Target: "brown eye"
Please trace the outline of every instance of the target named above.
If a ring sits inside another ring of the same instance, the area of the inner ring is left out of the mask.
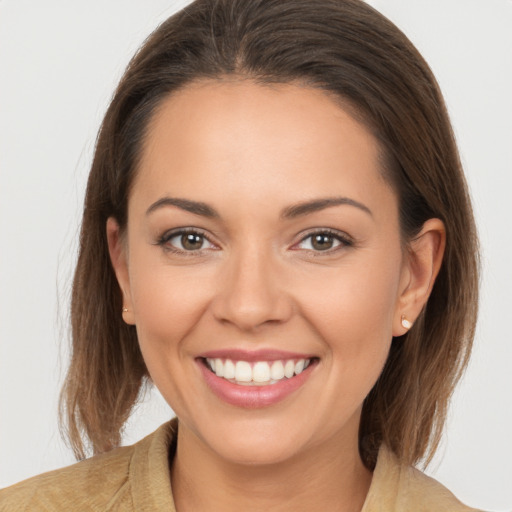
[[[187,253],[195,252],[199,252],[206,249],[212,249],[216,247],[209,241],[207,237],[200,232],[185,230],[187,231],[179,231],[163,236],[159,243],[161,245],[174,252],[189,252]]]
[[[330,249],[334,246],[334,238],[332,235],[323,233],[321,234],[316,234],[311,237],[311,244],[314,249],[320,251]]]
[[[204,236],[194,233],[187,233],[182,235],[181,236],[181,243],[182,247],[186,250],[197,250],[201,249],[204,242]]]
[[[347,236],[342,233],[332,233],[329,231],[317,231],[319,232],[312,233],[302,239],[300,243],[295,247],[299,249],[303,249],[314,252],[332,252],[339,248],[347,247],[352,245],[352,241]]]

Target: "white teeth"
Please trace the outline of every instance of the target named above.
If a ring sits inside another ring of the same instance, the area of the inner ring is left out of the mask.
[[[271,362],[264,361],[260,361],[252,363],[244,361],[235,361],[228,359],[223,360],[219,358],[213,359],[208,357],[206,361],[210,369],[218,376],[240,384],[251,385],[256,385],[275,384],[285,377],[289,379],[301,373],[309,366],[311,359],[289,360],[283,361],[279,360]]]
[[[224,376],[223,367],[224,366],[222,361],[220,358],[216,358],[214,362],[215,363],[214,367],[214,371],[218,377],[222,377]]]
[[[305,360],[299,360],[295,365],[295,374],[297,375],[301,373],[304,369],[305,364]]]
[[[235,377],[235,365],[231,360],[227,359],[225,362],[224,367],[224,378],[229,379],[234,379]]]
[[[287,378],[289,378],[293,377],[295,368],[295,364],[293,360],[287,360],[284,366],[284,373]]]
[[[266,362],[257,362],[252,369],[252,380],[255,382],[265,382],[270,381],[270,365]]]
[[[250,363],[243,361],[237,361],[235,368],[235,380],[241,382],[249,382],[254,379],[252,379],[252,369]]]
[[[272,365],[270,369],[270,375],[273,380],[280,380],[285,376],[283,363],[280,361],[275,361]]]

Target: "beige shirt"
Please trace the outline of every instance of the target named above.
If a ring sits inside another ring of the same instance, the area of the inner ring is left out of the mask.
[[[41,512],[71,511],[132,512],[153,512],[157,511],[176,512],[170,484],[169,453],[173,454],[177,422],[174,420],[163,425],[153,433],[132,446],[118,448],[108,453],[96,456],[68,467],[37,476],[0,491],[0,512],[36,511]],[[370,489],[361,512],[467,512],[476,510],[463,505],[441,484],[413,468],[401,466],[389,450],[381,448]]]

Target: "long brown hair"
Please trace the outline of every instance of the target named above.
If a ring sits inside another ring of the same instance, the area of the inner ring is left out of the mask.
[[[477,239],[470,201],[450,123],[438,85],[427,64],[403,33],[377,11],[359,0],[197,0],[164,22],[146,41],[130,63],[114,95],[100,130],[86,192],[78,260],[72,292],[72,359],[61,397],[61,417],[67,424],[67,433],[77,458],[84,457],[87,443],[95,454],[112,449],[120,443],[120,433],[147,375],[134,327],[126,325],[121,318],[122,298],[109,258],[105,228],[107,217],[114,216],[123,230],[127,220],[127,203],[151,114],[165,97],[195,80],[233,76],[265,83],[298,83],[323,90],[339,100],[371,130],[381,145],[383,173],[398,193],[403,241],[407,243],[429,218],[440,218],[446,226],[447,245],[441,270],[425,308],[411,330],[401,339],[394,340],[383,373],[364,403],[360,429],[360,453],[369,469],[374,466],[380,443],[386,443],[402,462],[411,464],[432,456],[441,436],[450,396],[467,362],[473,338],[477,312],[478,266]]]

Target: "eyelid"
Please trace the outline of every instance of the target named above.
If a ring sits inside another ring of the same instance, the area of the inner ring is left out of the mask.
[[[299,241],[293,244],[292,250],[304,250],[315,254],[315,256],[325,254],[330,254],[344,248],[353,246],[354,242],[353,238],[345,232],[329,228],[314,228],[303,233],[301,233]],[[336,247],[324,250],[300,249],[295,247],[309,238],[318,234],[326,234],[331,236],[340,242],[340,245],[336,246]]]
[[[166,231],[156,240],[155,244],[160,246],[165,250],[179,255],[190,256],[199,256],[204,255],[204,251],[219,250],[219,245],[212,241],[209,234],[201,228],[190,226],[170,229]],[[319,256],[331,254],[340,250],[354,245],[354,241],[352,237],[346,233],[332,228],[312,228],[300,234],[300,239],[292,245],[291,250],[298,250],[310,252],[315,256]],[[204,249],[192,250],[188,250],[180,249],[167,243],[173,238],[184,234],[196,234],[204,238],[207,242],[213,246]],[[296,247],[309,238],[319,234],[326,234],[333,237],[340,242],[337,246],[325,250],[303,249]]]
[[[163,233],[157,240],[155,244],[160,246],[166,251],[177,254],[187,256],[199,256],[203,255],[205,251],[213,250],[217,250],[218,246],[211,239],[211,238],[203,229],[191,226],[181,227],[168,230]],[[208,248],[195,250],[186,250],[173,246],[167,243],[173,238],[181,235],[185,235],[188,234],[196,234],[204,238],[207,242],[213,246]]]

